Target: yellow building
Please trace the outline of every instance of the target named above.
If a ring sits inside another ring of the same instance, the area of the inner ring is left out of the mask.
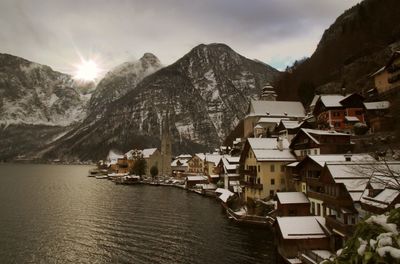
[[[395,51],[389,60],[386,65],[373,74],[376,89],[379,94],[381,94],[394,91],[400,88],[400,51]]]
[[[289,143],[287,139],[275,138],[248,138],[246,142],[242,153],[240,159],[241,174],[242,174],[246,185],[245,190],[245,201],[271,198],[279,191],[287,191],[288,183],[285,171],[286,165],[297,160],[291,152],[289,148]]]

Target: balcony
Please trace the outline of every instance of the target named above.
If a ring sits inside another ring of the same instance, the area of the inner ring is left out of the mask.
[[[252,177],[256,177],[257,175],[257,171],[255,170],[242,170],[241,169],[240,174],[247,175]]]
[[[261,184],[255,183],[248,181],[241,181],[241,184],[245,185],[246,187],[247,188],[261,190],[263,190],[263,185]]]
[[[348,237],[350,237],[353,233],[355,229],[355,225],[347,224],[345,224],[336,219],[336,216],[332,215],[330,215],[325,217],[326,221],[326,225],[332,229],[334,229],[342,233]]]

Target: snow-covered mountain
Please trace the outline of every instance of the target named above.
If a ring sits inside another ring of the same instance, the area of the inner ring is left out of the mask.
[[[262,87],[267,82],[271,82],[280,73],[270,66],[243,57],[224,44],[213,44],[207,45],[203,44],[193,48],[190,52],[173,64],[161,69],[137,82],[130,84],[127,80],[132,72],[129,68],[116,74],[109,74],[101,89],[106,94],[122,86],[122,93],[127,92],[124,96],[107,104],[101,103],[92,104],[96,100],[105,96],[93,97],[91,103],[91,112],[83,123],[58,141],[52,151],[47,153],[47,157],[81,158],[79,159],[101,158],[111,149],[127,150],[133,147],[146,147],[159,145],[160,129],[163,114],[169,113],[170,125],[172,130],[175,150],[179,151],[183,150],[190,151],[199,146],[214,147],[219,145],[224,138],[244,115],[250,100],[259,96]],[[98,110],[100,106],[106,110]]]
[[[87,103],[90,98],[90,94],[84,94],[70,75],[65,74],[53,71],[50,67],[36,63],[14,56],[6,54],[0,54],[0,125],[21,124],[39,125],[60,126],[68,126],[74,123],[82,121],[86,116],[86,107]]]
[[[145,53],[138,61],[126,62],[116,67],[107,73],[97,86],[96,90],[95,90],[89,103],[89,112],[97,115],[105,112],[106,110],[105,106],[123,96],[131,90],[135,88],[137,84],[147,76],[159,70],[162,66],[158,58],[154,55],[150,53]]]

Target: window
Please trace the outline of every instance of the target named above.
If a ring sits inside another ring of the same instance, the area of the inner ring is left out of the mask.
[[[317,215],[320,216],[321,214],[321,205],[319,204],[317,204]]]
[[[285,165],[281,165],[281,172],[285,172]]]
[[[311,202],[311,212],[314,216],[315,214],[315,203],[313,202]]]
[[[318,150],[316,148],[314,151],[314,155],[318,155]]]
[[[258,165],[258,172],[260,172],[260,165]]]
[[[271,185],[275,185],[275,179],[271,179]]]
[[[273,197],[274,195],[274,190],[270,190],[270,197]]]
[[[273,163],[271,166],[270,164],[270,170],[271,172],[275,172],[275,167]]]

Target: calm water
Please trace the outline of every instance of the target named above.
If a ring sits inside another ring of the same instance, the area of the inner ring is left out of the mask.
[[[175,188],[138,185],[132,186],[124,186],[116,185],[109,181],[86,177],[89,167],[85,166],[41,165],[8,165],[0,165],[0,263],[191,263],[275,263],[275,258],[272,234],[266,230],[239,227],[227,220],[218,203],[213,199],[206,198]]]

